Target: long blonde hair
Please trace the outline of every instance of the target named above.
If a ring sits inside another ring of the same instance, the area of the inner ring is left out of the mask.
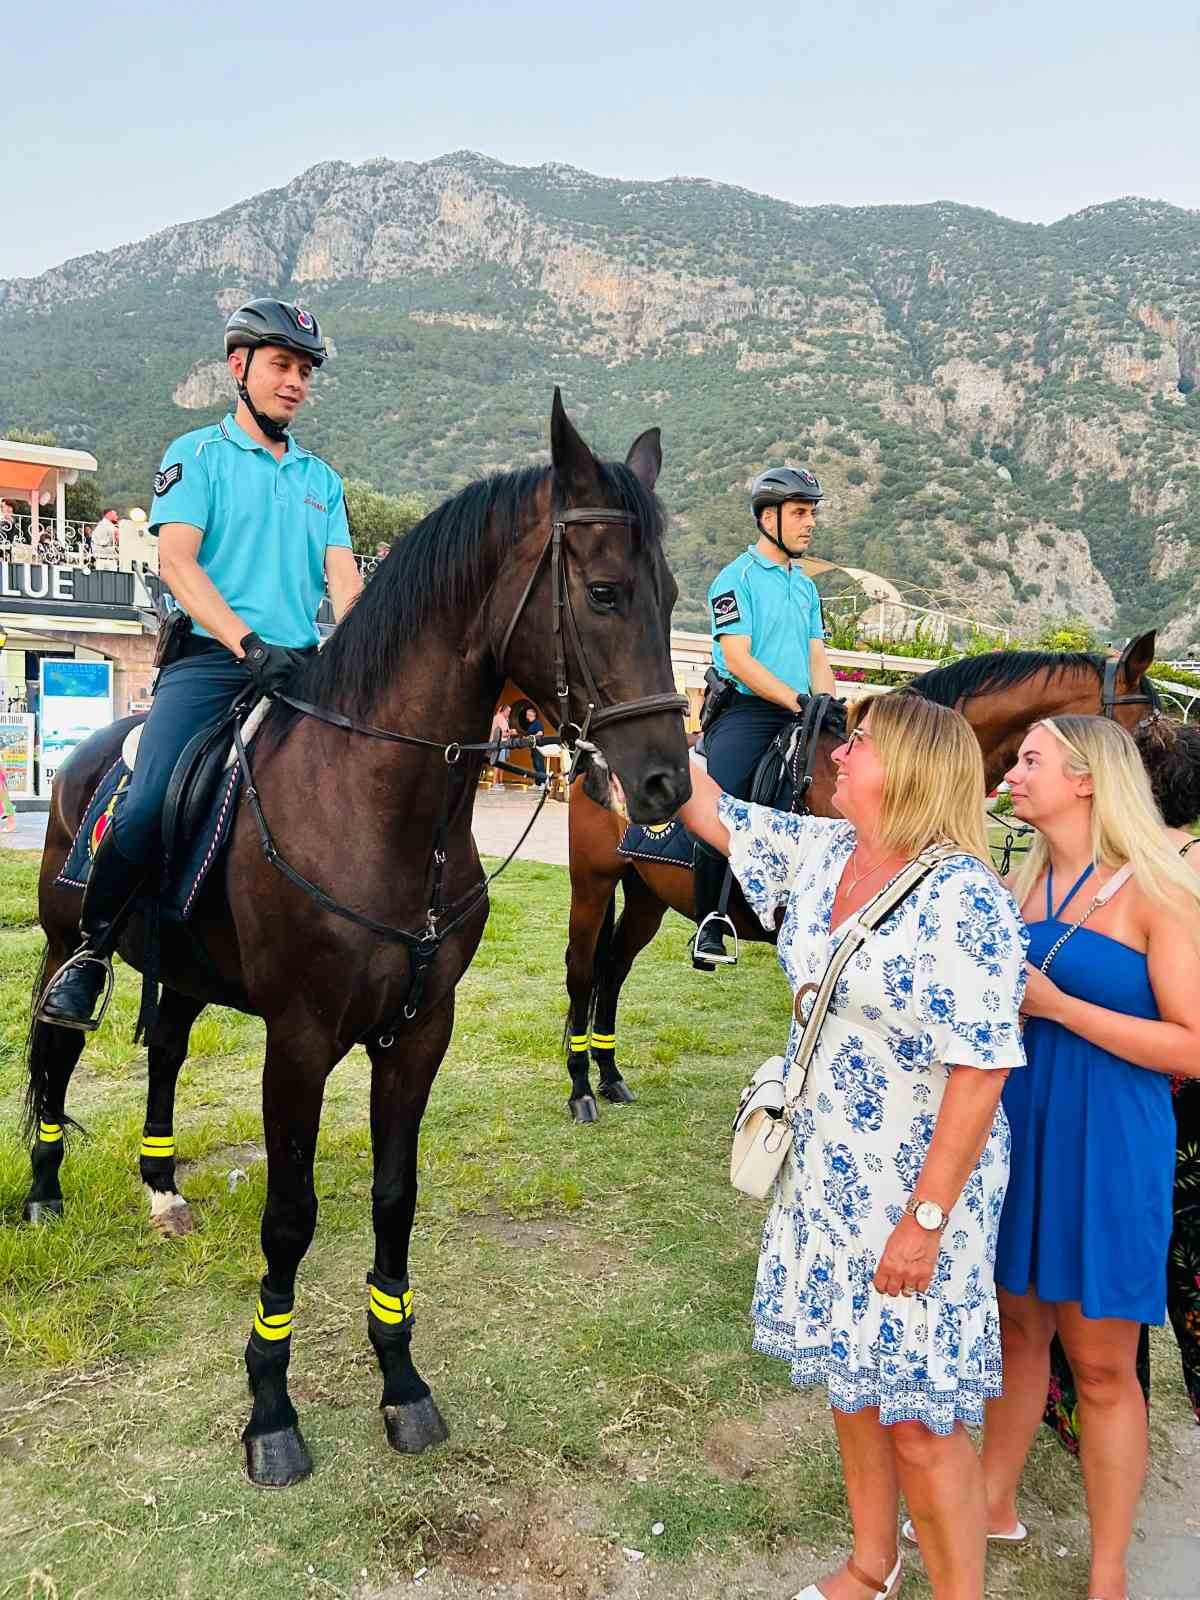
[[[871,738],[877,748],[885,776],[879,821],[881,839],[894,849],[912,856],[933,843],[949,842],[991,867],[984,816],[985,778],[980,745],[965,719],[957,711],[936,704],[914,693],[904,691],[876,696],[852,709],[849,720],[855,728],[869,710]]]
[[[1200,876],[1183,861],[1166,833],[1163,819],[1154,799],[1151,784],[1134,739],[1119,724],[1099,716],[1075,714],[1043,719],[1032,726],[1047,728],[1063,747],[1065,771],[1076,777],[1091,777],[1091,851],[1093,863],[1115,868],[1130,863],[1138,886],[1154,905],[1191,924],[1192,937],[1200,944]],[[1022,905],[1047,864],[1049,851],[1045,838],[1040,833],[1014,877],[1013,894]]]

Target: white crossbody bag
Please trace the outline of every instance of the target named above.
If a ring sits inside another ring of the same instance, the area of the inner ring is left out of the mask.
[[[923,851],[854,916],[833,953],[819,985],[805,984],[795,995],[795,1015],[800,1021],[802,1000],[816,992],[788,1078],[792,1087],[785,1086],[785,1057],[777,1055],[763,1063],[742,1091],[733,1125],[730,1179],[734,1188],[759,1200],[768,1196],[783,1163],[791,1138],[793,1117],[802,1096],[816,1043],[841,973],[865,943],[866,939],[943,860],[957,852],[953,846],[937,845]]]

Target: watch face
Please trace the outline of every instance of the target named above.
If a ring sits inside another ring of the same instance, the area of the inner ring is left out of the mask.
[[[914,1215],[920,1226],[931,1231],[940,1228],[945,1220],[942,1208],[933,1201],[922,1201],[915,1208]]]

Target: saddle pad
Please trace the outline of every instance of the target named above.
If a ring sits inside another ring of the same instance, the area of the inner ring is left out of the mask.
[[[618,854],[629,859],[638,859],[693,870],[694,838],[677,819],[661,825],[645,826],[630,823],[618,845]]]
[[[177,860],[162,895],[163,913],[174,920],[187,920],[212,869],[220,859],[231,832],[241,780],[240,767],[224,772],[201,826]],[[57,882],[68,887],[86,888],[94,854],[123,800],[132,774],[120,757],[104,775],[90,799]]]

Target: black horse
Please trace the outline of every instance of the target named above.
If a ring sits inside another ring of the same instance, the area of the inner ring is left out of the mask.
[[[653,490],[662,461],[657,428],[640,435],[623,464],[599,462],[568,420],[556,390],[551,421],[552,466],[504,474],[470,485],[399,541],[294,693],[310,710],[274,706],[250,754],[254,778],[238,812],[226,860],[185,930],[162,924],[163,1001],[149,1037],[149,1093],[140,1171],[165,1232],[188,1226],[186,1203],[176,1191],[172,1126],[175,1086],[195,1017],[212,1000],[264,1017],[267,1036],[262,1098],[269,1184],[261,1234],[267,1268],[245,1358],[254,1402],[243,1438],[251,1480],[282,1487],[312,1471],[287,1388],[295,1276],[315,1231],[314,1154],[327,1075],[355,1043],[364,1042],[371,1060],[374,1262],[369,1279],[369,1334],[381,1365],[387,1438],[395,1449],[414,1454],[445,1437],[445,1425],[411,1358],[412,1298],[406,1270],[416,1200],[418,1126],[452,1031],[455,990],[481,939],[488,908],[470,824],[483,751],[494,705],[510,673],[546,706],[557,700],[565,743],[583,742],[603,787],[616,772],[631,816],[653,822],[670,817],[690,793],[686,743],[669,655],[669,616],[677,592],[661,550],[662,514]],[[56,881],[89,798],[132,724],[125,720],[83,744],[56,779],[40,881],[40,916],[48,944],[34,999],[77,944],[80,892]],[[25,1215],[35,1222],[60,1212],[66,1089],[86,1036],[36,1021],[31,1029],[28,1098],[34,1176]],[[144,964],[146,921],[140,914],[127,928],[119,950],[134,967]],[[264,849],[264,824],[279,855]]]

